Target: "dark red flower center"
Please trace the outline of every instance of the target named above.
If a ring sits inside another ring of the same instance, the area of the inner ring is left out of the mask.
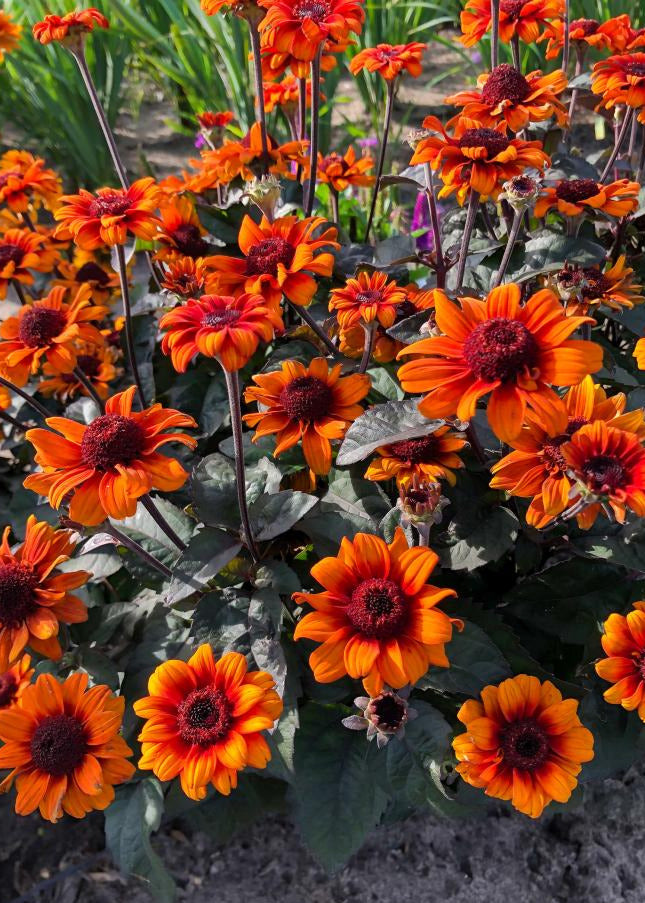
[[[330,167],[340,167],[340,174],[344,174],[349,167],[344,158],[339,154],[335,152],[332,152],[321,160],[319,167],[322,172],[326,172]]]
[[[324,20],[330,14],[330,3],[323,0],[304,0],[294,6],[293,11],[294,17],[301,20],[310,19],[315,22],[319,23]]]
[[[393,692],[383,691],[379,696],[372,699],[366,709],[365,714],[371,721],[383,731],[394,733],[400,729],[407,719],[407,704]]]
[[[597,182],[591,179],[573,179],[575,180],[561,181],[555,189],[556,197],[570,203],[577,203],[599,194],[600,188]]]
[[[25,257],[25,253],[22,248],[11,244],[0,245],[0,269],[5,267],[8,263],[13,263],[17,266],[19,266]]]
[[[3,626],[15,628],[23,624],[27,618],[36,608],[34,592],[38,579],[31,569],[17,562],[10,562],[0,564],[0,622]]]
[[[81,458],[84,465],[104,472],[119,464],[128,465],[141,454],[144,442],[143,433],[138,423],[132,419],[116,414],[106,414],[97,418],[87,426],[81,442]]]
[[[522,12],[525,4],[525,0],[501,0],[500,5],[500,10],[512,20],[516,20],[520,18]]]
[[[221,741],[228,735],[233,721],[232,712],[232,705],[224,692],[213,687],[206,687],[193,690],[180,704],[177,709],[177,722],[179,734],[185,743],[208,747]]]
[[[631,59],[633,60],[627,60],[624,65],[624,71],[628,74],[640,78],[645,77],[645,58],[641,60]]]
[[[64,714],[50,716],[41,722],[35,730],[30,743],[31,757],[36,768],[55,777],[68,775],[81,764],[88,748],[85,732],[82,724],[77,718]]]
[[[463,346],[464,359],[473,372],[478,378],[491,382],[499,380],[503,382],[512,380],[521,374],[535,369],[538,358],[538,348],[534,337],[524,324],[516,320],[499,317],[482,322],[470,333]]]
[[[638,670],[642,678],[645,682],[645,652],[641,652],[635,659],[635,663]]]
[[[201,294],[205,286],[205,280],[196,274],[190,274],[186,273],[173,277],[167,276],[161,286],[168,291],[186,297],[191,297]]]
[[[529,197],[535,194],[537,187],[537,182],[529,176],[521,175],[513,177],[510,181],[513,195],[517,197]]]
[[[44,307],[33,307],[26,310],[21,318],[18,333],[20,341],[29,347],[33,348],[46,346],[66,328],[66,317],[63,311]]]
[[[0,709],[6,708],[12,704],[15,698],[18,687],[18,684],[15,675],[10,672],[6,672],[0,675]]]
[[[540,767],[548,757],[550,748],[547,734],[535,720],[530,718],[511,723],[501,731],[501,745],[504,762],[507,766],[523,770],[534,770]]]
[[[432,434],[417,438],[396,442],[388,446],[388,450],[396,457],[401,459],[411,464],[426,463],[430,463],[435,460],[437,449],[437,438]]]
[[[110,279],[107,273],[97,263],[90,261],[80,267],[76,274],[75,281],[78,283],[95,283],[100,287],[106,287],[109,283]]]
[[[183,255],[196,259],[204,256],[208,254],[210,250],[210,244],[202,238],[198,226],[190,223],[186,223],[181,225],[170,234],[177,248]]]
[[[569,437],[573,436],[573,434],[579,430],[583,426],[589,422],[586,418],[578,417],[576,418],[571,418],[568,423],[566,432]]]
[[[608,455],[597,455],[588,459],[582,467],[582,473],[588,487],[594,492],[601,494],[613,494],[618,489],[623,488],[627,480],[627,474],[621,462]]]
[[[400,633],[408,620],[409,610],[406,598],[399,586],[391,580],[380,578],[370,578],[361,582],[354,590],[345,611],[347,617],[353,627],[367,637],[379,639],[387,639]]]
[[[466,148],[481,147],[486,149],[488,160],[493,158],[508,148],[510,143],[508,138],[495,129],[487,128],[468,128],[459,140],[459,148]]]
[[[90,355],[77,355],[77,365],[81,372],[90,378],[96,377],[98,374],[101,366],[101,362],[97,357]]]
[[[205,315],[202,322],[203,326],[215,329],[222,329],[235,323],[239,320],[242,315],[242,311],[235,309],[221,309],[223,310],[211,312]]]
[[[96,197],[89,205],[88,212],[91,217],[100,218],[106,216],[121,216],[129,210],[132,204],[131,199],[125,195],[115,193]]]
[[[610,292],[614,285],[614,283],[596,268],[591,267],[583,269],[583,279],[582,296],[587,299],[592,299],[600,297],[606,293]]]
[[[544,445],[542,450],[543,462],[547,470],[551,472],[564,472],[567,468],[567,463],[561,451],[561,446],[570,440],[570,435],[567,434],[554,437]]]
[[[277,276],[278,264],[282,264],[288,268],[292,263],[295,253],[295,248],[283,238],[277,236],[264,240],[250,249],[247,257],[246,268],[246,275],[266,275]]]
[[[326,416],[333,402],[333,391],[327,383],[313,376],[296,377],[282,389],[279,399],[289,417],[295,420],[318,420]]]
[[[495,105],[506,100],[516,104],[524,100],[531,92],[531,87],[528,81],[519,71],[509,64],[501,64],[493,69],[482,90],[482,98],[486,104]]]
[[[382,291],[374,289],[367,289],[356,294],[356,302],[359,304],[371,305],[372,304],[377,304],[383,301],[383,295]]]
[[[585,37],[595,34],[598,29],[600,24],[597,20],[580,18],[571,22],[569,30],[571,34],[576,31],[582,31]]]

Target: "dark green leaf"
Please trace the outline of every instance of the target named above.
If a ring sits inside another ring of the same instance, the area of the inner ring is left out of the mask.
[[[166,594],[168,604],[173,605],[196,592],[202,591],[238,553],[242,547],[240,541],[221,530],[205,527],[192,537],[187,548],[173,568],[173,578]]]
[[[450,663],[450,668],[431,667],[419,683],[421,687],[434,689],[449,693],[457,693],[469,696],[477,696],[483,687],[489,684],[495,684],[512,675],[511,669],[505,657],[481,628],[470,622],[466,622],[463,631],[453,630],[452,640],[446,646],[446,653]]]
[[[344,466],[363,460],[375,451],[378,447],[400,441],[430,434],[443,425],[444,420],[429,420],[419,413],[418,407],[419,399],[414,398],[401,401],[393,401],[376,405],[352,423],[339,450],[336,461],[337,465]]]

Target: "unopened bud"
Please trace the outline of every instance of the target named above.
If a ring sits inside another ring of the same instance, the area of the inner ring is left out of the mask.
[[[261,211],[269,222],[273,221],[277,207],[281,197],[281,186],[279,180],[273,175],[267,175],[255,180],[247,187],[245,194]]]

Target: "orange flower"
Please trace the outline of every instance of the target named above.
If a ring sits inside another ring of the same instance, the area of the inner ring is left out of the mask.
[[[645,105],[645,52],[635,52],[613,56],[595,63],[592,70],[591,88],[594,94],[602,95],[600,106],[610,109],[617,105],[624,105],[640,111],[638,118],[639,122],[645,122],[645,113],[643,109]]]
[[[361,324],[344,328],[340,328],[338,333],[339,349],[344,356],[353,359],[358,359],[363,356],[365,345],[365,332]],[[377,325],[371,358],[376,362],[382,364],[392,362],[403,346],[403,343],[399,342],[388,335],[381,326]]]
[[[509,43],[516,34],[525,44],[531,44],[537,41],[549,21],[563,18],[565,7],[564,0],[501,0],[499,10],[499,39],[504,43]],[[461,41],[467,47],[477,44],[491,28],[491,0],[468,0],[464,10],[461,14],[461,27],[463,34]]]
[[[298,79],[293,75],[286,75],[280,82],[272,81],[264,81],[264,97],[265,101],[264,108],[266,113],[271,113],[278,107],[286,108],[286,111],[294,111],[297,107],[299,99],[299,86]],[[306,105],[310,108],[312,95],[311,84],[309,78],[306,82]]]
[[[607,263],[604,271],[597,266],[583,267],[565,264],[563,269],[552,275],[551,280],[565,304],[567,315],[585,315],[590,311],[602,306],[618,311],[642,303],[641,286],[632,282],[633,270],[625,266],[625,256],[621,255],[614,264]]]
[[[271,34],[265,30],[261,30],[261,41],[262,65],[263,78],[269,81],[273,81],[288,71],[297,78],[310,78],[310,61],[298,59],[291,54],[276,50],[271,41]],[[321,60],[321,68],[323,72],[331,71],[337,64],[335,55],[344,53],[352,42],[348,40],[343,42],[337,42],[329,38],[324,44]]]
[[[276,691],[274,678],[266,671],[248,671],[245,656],[231,651],[215,661],[211,646],[202,644],[187,663],[174,659],[158,666],[147,683],[150,695],[134,702],[135,713],[146,720],[139,737],[143,745],[139,768],[153,771],[162,782],[179,776],[183,792],[191,799],[202,800],[206,795],[208,785],[212,784],[218,792],[227,795],[237,786],[238,772],[247,767],[264,769],[272,755],[262,732],[273,728],[282,711],[283,703]]]
[[[180,257],[189,257],[195,259],[202,258],[208,255],[214,247],[202,237],[207,234],[201,223],[194,205],[188,198],[180,197],[167,204],[162,205],[160,211],[161,220],[160,233],[156,235],[156,240],[162,244],[162,248],[156,253],[156,259],[167,261],[173,261]]]
[[[72,262],[63,258],[56,263],[56,275],[52,283],[53,286],[61,286],[71,290],[77,289],[84,284],[90,286],[93,299],[103,304],[109,301],[120,288],[120,282],[118,273],[103,264],[94,252],[89,252],[76,248]]]
[[[24,386],[31,375],[35,375],[39,370],[43,357],[58,373],[71,373],[78,362],[74,343],[78,340],[101,346],[103,339],[98,329],[90,322],[102,319],[108,312],[108,308],[91,305],[91,287],[82,285],[70,303],[64,302],[67,290],[61,287],[53,288],[45,298],[23,305],[16,316],[7,318],[0,326],[0,364],[10,379],[19,386]]]
[[[86,34],[90,32],[97,26],[105,29],[109,27],[109,22],[103,14],[95,8],[89,8],[84,10],[68,13],[62,16],[54,15],[46,15],[43,21],[36,23],[33,27],[33,35],[35,39],[44,45],[54,42],[69,43],[75,44]]]
[[[202,152],[202,162],[197,164],[201,171],[201,184],[198,177],[188,188],[199,194],[205,188],[217,187],[218,184],[227,184],[239,177],[249,182],[264,171],[264,154],[260,124],[256,122],[242,139],[225,141],[221,147]],[[307,141],[293,141],[280,145],[269,134],[268,143],[269,172],[291,178],[295,177],[291,170],[291,164],[306,165],[307,159],[306,155]]]
[[[173,409],[165,409],[156,404],[140,412],[132,412],[132,404],[136,389],[132,387],[113,396],[107,401],[105,414],[95,418],[88,426],[63,417],[48,418],[46,422],[51,429],[32,429],[25,434],[36,450],[35,460],[44,472],[29,475],[24,482],[25,487],[47,497],[52,507],[58,509],[71,492],[69,515],[73,521],[90,526],[100,524],[108,517],[122,519],[136,514],[137,499],[155,488],[162,491],[172,491],[181,487],[189,475],[177,460],[158,453],[158,449],[168,442],[179,442],[193,449],[196,441],[184,433],[164,432],[173,427],[196,427],[194,419]]]
[[[167,265],[161,285],[164,290],[183,298],[198,297],[204,294],[214,293],[218,279],[208,268],[204,259],[193,259],[189,257],[179,257]]]
[[[102,346],[81,342],[76,342],[74,348],[76,355],[76,366],[84,375],[102,399],[108,398],[109,384],[115,380],[120,372],[115,365],[119,352],[107,344]],[[49,363],[45,363],[42,372],[46,379],[40,381],[37,388],[38,392],[47,397],[54,396],[65,403],[80,395],[88,396],[89,392],[73,373],[63,373]]]
[[[592,214],[595,210],[608,216],[620,218],[626,216],[637,209],[640,185],[625,178],[605,185],[589,178],[561,180],[555,187],[545,187],[535,205],[535,216],[539,218],[544,217],[550,210],[555,209],[564,216],[572,217],[579,216],[585,213]]]
[[[457,453],[467,445],[466,439],[459,433],[450,430],[447,425],[433,432],[421,437],[399,441],[379,448],[375,451],[380,456],[371,462],[365,474],[366,480],[381,481],[395,479],[398,486],[404,486],[413,481],[415,475],[422,481],[435,482],[443,477],[451,485],[455,485],[456,479],[452,469],[458,469],[464,466]]]
[[[201,0],[201,9],[208,15],[215,15],[223,9],[231,12],[240,18],[247,19],[257,24],[263,19],[263,11],[259,9],[255,0]]]
[[[60,179],[53,170],[44,168],[45,161],[26,151],[16,150],[9,150],[0,157],[0,206],[7,204],[8,208],[17,213],[22,213],[28,210],[30,203],[39,204],[42,200],[48,208],[53,209],[57,204],[62,191]]]
[[[0,646],[0,711],[7,709],[15,705],[20,699],[25,689],[30,683],[35,672],[31,665],[31,659],[28,654],[13,658],[9,656],[9,651],[6,644]]]
[[[578,495],[571,499],[572,506],[579,502],[587,501],[577,517],[578,525],[584,530],[592,526],[601,510],[611,510],[619,524],[624,522],[627,507],[640,517],[645,516],[645,450],[642,446],[640,437],[630,432],[610,426],[602,420],[581,427],[572,437],[570,442],[562,446],[562,453],[570,470],[578,481]]]
[[[421,63],[423,53],[427,47],[425,43],[413,42],[406,44],[393,45],[382,43],[373,48],[367,48],[360,51],[351,59],[349,68],[352,74],[356,75],[365,68],[369,72],[376,72],[387,81],[395,79],[404,71],[416,78],[421,75],[422,67]]]
[[[550,162],[539,141],[523,141],[516,138],[510,139],[505,135],[506,123],[502,122],[494,129],[481,126],[477,121],[462,116],[455,124],[453,136],[449,136],[440,121],[435,116],[428,116],[423,122],[424,128],[442,134],[423,138],[417,145],[411,160],[412,165],[429,163],[434,170],[438,170],[444,184],[438,194],[441,198],[456,192],[458,203],[463,204],[470,190],[479,192],[483,200],[489,198],[496,199],[500,193],[504,182],[520,174],[527,168],[542,170]]]
[[[492,488],[508,491],[513,496],[533,498],[526,514],[527,523],[539,529],[543,528],[568,507],[573,484],[562,448],[581,427],[597,420],[607,421],[611,426],[645,437],[645,426],[641,409],[624,414],[627,398],[621,393],[608,399],[603,388],[595,384],[588,375],[582,382],[569,390],[563,398],[564,408],[537,416],[528,411],[523,429],[511,444],[515,450],[505,456],[491,468],[493,478],[490,484]]]
[[[318,154],[318,181],[325,184],[329,184],[334,191],[341,192],[352,186],[371,186],[376,178],[366,173],[374,167],[374,161],[372,157],[366,154],[357,159],[354,148],[350,146],[343,156],[335,152],[326,155]]]
[[[57,263],[58,255],[49,245],[45,236],[39,234],[26,229],[10,229],[0,235],[0,299],[6,298],[8,287],[13,281],[30,285],[34,283],[34,278],[31,271],[45,273],[51,272]]]
[[[632,32],[629,17],[624,14],[609,19],[602,23],[593,19],[577,19],[572,21],[569,26],[569,40],[578,53],[583,53],[589,48],[613,52],[620,52],[626,49]],[[564,42],[564,24],[562,20],[556,20],[546,24],[545,30],[539,40],[549,39],[546,52],[546,59],[553,59],[561,54]]]
[[[314,234],[326,221],[321,217],[310,217],[300,220],[295,216],[280,217],[270,224],[264,216],[258,226],[249,216],[245,216],[240,229],[238,243],[243,255],[242,259],[218,255],[208,258],[208,265],[217,271],[220,288],[234,293],[261,294],[268,303],[279,304],[284,296],[295,305],[308,305],[316,292],[317,283],[311,274],[330,277],[334,264],[333,254],[327,252],[316,254],[322,247],[339,248],[335,227],[327,228],[314,238]]]
[[[442,294],[436,293],[436,322],[442,333],[407,346],[399,355],[422,355],[400,367],[398,374],[404,391],[413,393],[428,392],[418,409],[428,418],[456,416],[466,422],[473,418],[478,400],[491,392],[487,413],[490,426],[501,440],[510,442],[520,433],[527,404],[537,412],[558,410],[562,403],[550,385],[567,386],[578,384],[588,373],[596,372],[602,365],[602,348],[595,343],[567,338],[584,322],[586,318],[566,317],[556,296],[549,290],[538,291],[520,308],[521,291],[519,285],[509,284],[492,290],[485,301],[460,297],[460,308]]]
[[[501,64],[490,72],[479,76],[477,90],[464,91],[446,98],[445,102],[463,108],[462,115],[470,119],[476,120],[486,127],[494,127],[504,121],[511,131],[518,132],[525,128],[532,122],[544,121],[555,116],[559,125],[564,126],[568,120],[566,108],[558,98],[567,85],[567,77],[563,71],[558,70],[543,76],[539,70],[523,75],[510,64]],[[458,115],[448,125],[456,124],[459,119]]]
[[[511,801],[514,808],[533,818],[539,817],[550,802],[567,802],[576,786],[582,763],[593,759],[593,734],[582,725],[577,713],[578,701],[573,699],[563,700],[562,695],[550,681],[541,682],[536,677],[522,674],[506,680],[497,686],[487,685],[481,692],[480,700],[470,699],[461,706],[457,716],[467,730],[453,739],[453,746],[459,763],[456,769],[468,784],[483,789],[488,796]]]
[[[261,25],[266,35],[266,40],[275,50],[290,54],[299,60],[312,61],[322,44],[330,39],[340,43],[345,42],[351,33],[360,34],[365,17],[362,0],[326,0],[322,3],[317,0],[258,0],[259,5],[268,11]]]
[[[645,370],[645,337],[638,340],[634,349],[633,356],[636,358],[637,362],[638,369]]]
[[[325,358],[316,358],[306,367],[298,361],[284,361],[279,370],[252,376],[255,385],[246,389],[244,396],[246,403],[255,402],[263,409],[259,412],[245,415],[243,419],[256,430],[253,441],[267,435],[278,434],[274,453],[276,457],[301,441],[305,460],[315,474],[324,475],[330,471],[332,460],[331,440],[342,439],[351,422],[363,413],[363,408],[357,403],[366,397],[370,387],[370,378],[360,373],[341,378],[342,364],[329,368]]]
[[[0,546],[0,651],[12,661],[28,646],[47,658],[58,659],[62,653],[58,638],[59,623],[72,624],[87,621],[87,611],[83,601],[67,591],[83,586],[91,575],[87,571],[56,572],[57,566],[70,559],[77,544],[71,539],[72,531],[55,529],[45,522],[38,522],[33,514],[27,522],[24,542],[12,552],[8,540],[10,528],[5,528]]]
[[[319,593],[296,592],[293,599],[300,605],[307,603],[315,610],[304,616],[296,626],[293,639],[307,638],[323,643],[310,655],[309,662],[317,682],[330,683],[346,675],[362,680],[365,691],[374,698],[386,684],[395,689],[415,684],[431,666],[449,667],[444,645],[452,639],[452,620],[436,607],[444,598],[457,595],[453,589],[435,587],[427,582],[438,561],[437,555],[427,547],[409,547],[403,531],[399,526],[390,545],[373,534],[356,533],[353,540],[343,537],[337,557],[325,557],[311,568],[311,575],[325,590]]]
[[[197,115],[198,123],[201,129],[208,132],[218,129],[223,129],[233,121],[235,115],[230,111],[224,111],[218,112],[206,111]]]
[[[596,662],[595,669],[599,677],[613,685],[604,692],[603,696],[606,702],[620,705],[627,711],[638,710],[639,717],[645,722],[645,602],[639,601],[633,603],[633,609],[625,616],[613,612],[604,623],[601,641],[603,649],[607,656]]]
[[[245,366],[257,349],[260,341],[267,343],[271,341],[275,334],[283,331],[284,327],[278,307],[266,303],[262,296],[245,294],[234,297],[208,294],[198,300],[193,299],[165,314],[160,321],[160,328],[165,331],[162,342],[162,352],[170,355],[174,368],[179,372],[185,372],[191,360],[198,354],[217,359],[227,371],[235,371]]]
[[[42,674],[24,692],[20,706],[0,712],[0,737],[5,743],[0,752],[0,767],[13,769],[0,786],[5,793],[15,780],[17,792],[15,811],[20,815],[29,815],[38,807],[43,818],[55,823],[65,813],[80,819],[92,810],[105,810],[115,798],[114,786],[129,780],[136,770],[127,759],[133,753],[119,734],[126,698],[114,696],[107,685],[97,685],[88,690],[88,675],[77,671],[61,683],[49,674]]]
[[[4,60],[5,54],[15,50],[19,43],[22,31],[21,26],[13,22],[8,13],[0,10],[0,64]]]
[[[128,233],[148,242],[155,239],[160,221],[154,213],[158,206],[159,191],[153,178],[144,178],[133,183],[128,189],[100,188],[95,195],[83,189],[76,195],[62,196],[60,206],[53,215],[60,223],[55,232],[56,237],[71,237],[82,249],[93,250],[105,245],[125,244]]]
[[[392,326],[396,318],[398,305],[406,300],[406,291],[394,281],[389,281],[386,273],[375,271],[371,273],[362,270],[356,278],[349,278],[343,288],[332,290],[329,302],[329,310],[334,312],[341,327],[346,328],[357,324],[377,321],[386,329]]]

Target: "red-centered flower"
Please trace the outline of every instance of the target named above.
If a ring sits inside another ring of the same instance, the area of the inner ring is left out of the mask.
[[[160,211],[161,222],[160,231],[155,239],[161,243],[162,247],[156,254],[157,259],[165,261],[173,261],[181,257],[189,257],[193,259],[205,258],[214,248],[204,237],[207,233],[201,224],[195,206],[188,198],[180,197],[166,204],[162,204]]]
[[[469,421],[474,416],[478,400],[491,393],[487,409],[488,423],[499,438],[510,442],[520,433],[527,405],[537,412],[544,410],[555,411],[563,404],[551,386],[569,386],[578,384],[587,374],[595,372],[602,367],[602,348],[593,342],[568,338],[587,318],[566,317],[556,296],[550,290],[542,290],[533,295],[524,306],[520,306],[521,290],[517,284],[508,284],[492,290],[485,301],[461,297],[459,307],[439,292],[435,298],[436,323],[442,334],[408,345],[398,355],[414,355],[415,359],[403,365],[398,373],[403,389],[414,394],[428,392],[418,408],[428,418],[450,417],[456,413],[460,420]]]
[[[589,48],[616,53],[627,49],[633,32],[628,15],[624,14],[607,20],[602,23],[594,19],[582,18],[571,21],[569,28],[569,41],[579,54],[584,52]],[[542,41],[548,38],[546,53],[546,59],[552,59],[557,57],[561,54],[564,43],[564,23],[561,19],[546,23],[545,31],[539,40]]]
[[[269,303],[260,295],[243,294],[236,297],[216,295],[204,295],[199,300],[193,299],[165,314],[160,321],[160,328],[165,331],[162,342],[162,352],[170,355],[174,368],[179,372],[185,372],[191,360],[198,354],[217,359],[227,371],[235,371],[245,366],[256,351],[260,341],[269,343],[276,333],[280,333],[285,329],[278,307]]]
[[[294,75],[288,74],[280,81],[264,81],[265,113],[271,113],[278,107],[284,108],[285,113],[289,114],[296,110],[299,100],[299,81]],[[305,99],[307,108],[311,106],[312,91],[310,79],[306,79]]]
[[[556,186],[544,188],[535,205],[535,216],[542,219],[549,210],[555,209],[564,216],[575,217],[585,213],[593,215],[595,211],[611,217],[624,217],[638,208],[639,183],[624,178],[607,184],[601,184],[591,178],[560,180]]]
[[[52,250],[45,236],[39,234],[26,229],[10,229],[0,235],[0,299],[6,298],[9,285],[13,282],[30,285],[34,283],[33,272],[50,273],[58,261],[58,252]]]
[[[366,479],[380,481],[395,479],[398,486],[404,486],[412,482],[416,476],[420,481],[434,482],[443,478],[451,485],[455,485],[456,477],[452,470],[463,468],[464,464],[457,453],[468,444],[464,435],[450,430],[448,426],[444,426],[427,435],[400,441],[376,449],[377,456],[372,460],[365,474]]]
[[[331,276],[335,259],[330,252],[316,253],[324,247],[338,249],[337,230],[331,226],[316,234],[325,221],[323,217],[310,217],[300,220],[295,216],[284,216],[270,223],[264,216],[259,225],[246,215],[241,226],[238,241],[243,259],[218,255],[208,258],[208,264],[218,273],[220,289],[233,294],[261,294],[268,303],[279,304],[284,296],[294,304],[307,306],[317,290],[317,283],[313,275]]]
[[[645,52],[635,52],[616,55],[598,62],[593,65],[591,86],[594,94],[601,95],[600,107],[611,109],[617,105],[624,105],[639,111],[638,121],[645,122],[645,58]]]
[[[549,281],[556,289],[565,306],[567,315],[584,315],[602,306],[617,311],[634,306],[643,302],[641,287],[632,280],[634,270],[625,265],[625,255],[621,255],[613,264],[609,260],[604,270],[595,265],[584,267],[577,265],[565,264],[564,268],[551,275]]]
[[[108,517],[120,520],[135,514],[138,499],[154,488],[163,491],[174,491],[185,483],[188,473],[177,460],[159,453],[157,449],[169,442],[178,442],[193,449],[196,441],[186,434],[166,431],[174,427],[196,427],[194,418],[156,404],[140,412],[131,411],[136,389],[132,387],[108,399],[105,412],[87,425],[62,417],[47,418],[48,429],[32,429],[25,434],[36,450],[35,460],[42,468],[42,472],[27,476],[24,486],[46,497],[56,510],[69,498],[69,515],[72,520],[88,526],[100,524]]]
[[[524,43],[531,44],[537,41],[549,22],[563,18],[565,10],[565,0],[500,0],[499,13],[499,38],[504,43],[509,43],[516,34]],[[461,27],[463,34],[461,41],[467,47],[477,44],[491,28],[491,0],[468,0],[464,10],[461,14]]]
[[[321,46],[330,39],[342,43],[346,41],[351,33],[357,34],[361,32],[365,16],[361,0],[258,0],[259,4],[267,10],[262,26],[267,42],[277,51],[288,53],[298,59],[305,61],[313,60]]]
[[[53,215],[60,223],[55,232],[55,237],[71,238],[81,247],[87,250],[93,250],[105,245],[125,244],[129,233],[147,242],[155,239],[160,222],[155,214],[159,200],[159,190],[153,178],[144,178],[133,183],[128,189],[102,188],[93,194],[83,189],[76,195],[62,196],[60,206]]]
[[[318,181],[325,184],[329,184],[334,191],[339,192],[345,191],[348,187],[369,186],[374,183],[375,177],[366,173],[374,167],[374,160],[368,153],[357,158],[354,148],[350,146],[343,156],[335,152],[326,155],[318,154]]]
[[[76,368],[82,373],[101,399],[106,399],[109,394],[109,386],[122,372],[115,365],[120,353],[117,349],[107,344],[100,346],[78,341],[74,346],[76,357]],[[44,363],[41,374],[46,378],[38,382],[37,391],[47,397],[53,396],[66,403],[79,395],[90,396],[89,391],[75,373],[63,373],[50,364]]]
[[[362,325],[358,324],[346,328],[340,327],[338,333],[339,351],[346,357],[353,359],[360,359],[364,353],[365,343],[365,331]],[[391,337],[381,326],[377,325],[373,344],[372,359],[379,364],[389,363],[395,359],[398,353],[404,345]]]
[[[8,13],[0,10],[0,64],[3,61],[6,54],[15,50],[19,43],[22,31],[21,26],[14,22],[11,18]]]
[[[267,155],[264,151],[261,126],[256,121],[242,139],[226,140],[223,145],[213,150],[202,151],[201,161],[191,161],[191,165],[195,166],[199,171],[198,175],[189,178],[183,189],[198,194],[221,185],[225,185],[239,177],[249,182],[262,174],[268,161],[269,173],[282,175],[286,178],[295,178],[295,166],[304,166],[307,162],[307,141],[291,141],[281,145],[269,134],[267,138]]]
[[[189,257],[179,257],[167,264],[161,284],[162,288],[169,293],[184,298],[191,298],[200,297],[205,294],[214,294],[218,279],[207,266],[204,259],[193,259]]]
[[[33,37],[44,45],[54,42],[68,43],[77,41],[96,27],[107,29],[110,25],[107,19],[98,9],[90,7],[84,10],[68,13],[62,16],[52,14],[45,16],[44,20],[35,24],[33,28]]]
[[[355,75],[364,69],[370,72],[375,72],[388,82],[396,78],[404,71],[413,77],[419,77],[422,71],[421,59],[428,45],[418,42],[411,43],[394,45],[382,43],[372,48],[367,48],[360,51],[350,61],[350,72]]]
[[[612,684],[603,694],[605,701],[614,705],[618,704],[628,711],[637,711],[640,718],[645,722],[645,601],[633,602],[633,609],[626,616],[613,612],[604,623],[601,644],[607,657],[596,662],[595,669],[600,678]]]
[[[335,313],[341,327],[346,328],[357,324],[377,322],[386,329],[395,323],[398,305],[407,299],[407,292],[393,280],[389,280],[388,274],[376,271],[371,273],[361,271],[357,277],[348,279],[344,287],[332,290],[329,302],[329,310]]]
[[[310,77],[310,61],[298,59],[291,54],[277,50],[269,40],[269,32],[261,30],[261,39],[262,67],[263,78],[269,81],[273,81],[288,71],[297,78],[302,78],[306,79]],[[345,42],[337,42],[329,38],[324,44],[321,59],[321,68],[323,72],[331,71],[337,64],[336,55],[343,54],[353,42],[349,40]]]
[[[6,152],[0,157],[0,207],[5,205],[15,213],[22,213],[28,210],[31,203],[37,208],[42,201],[49,209],[55,209],[61,194],[61,180],[53,170],[45,168],[45,161],[26,151],[13,149]]]

